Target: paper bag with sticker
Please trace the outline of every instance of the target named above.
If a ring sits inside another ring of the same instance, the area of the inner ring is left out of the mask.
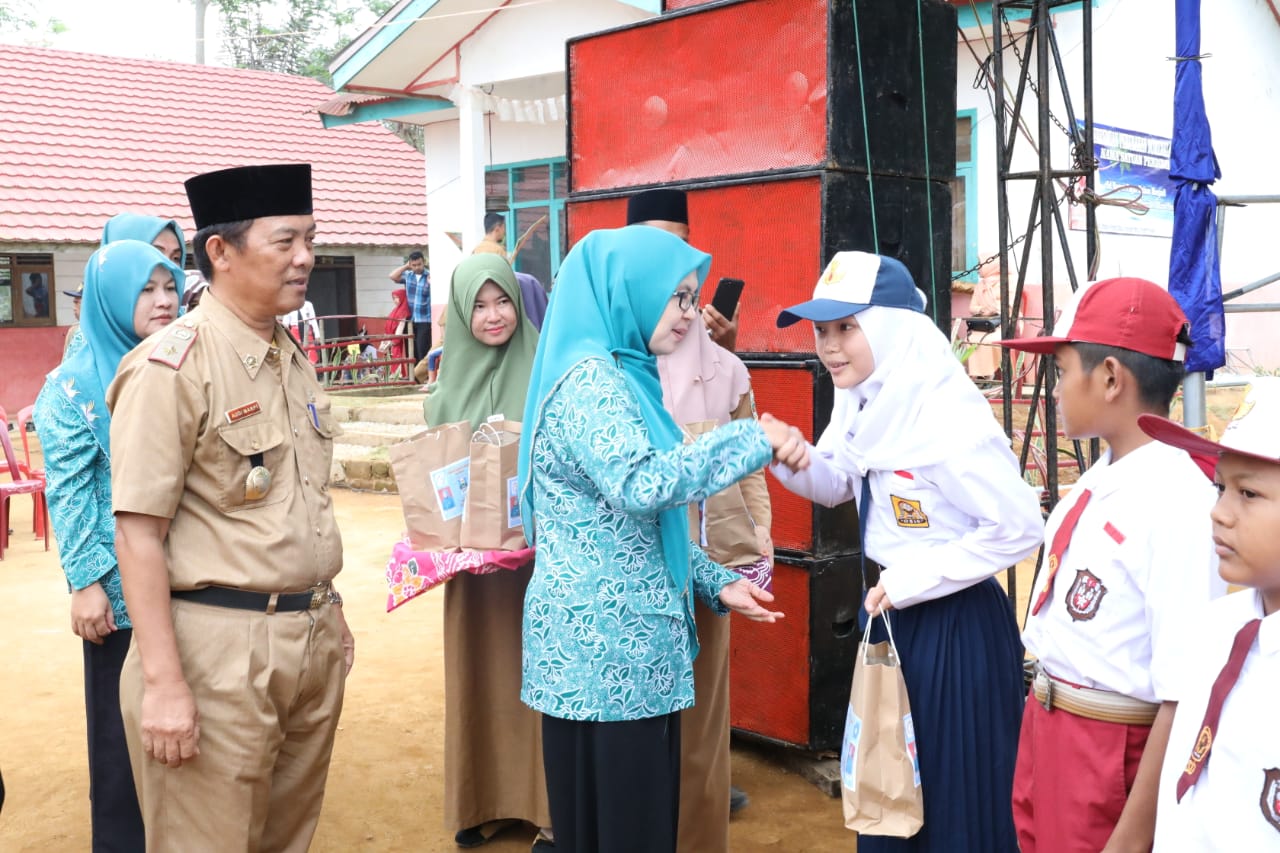
[[[513,421],[491,420],[480,427],[471,437],[469,478],[470,484],[461,530],[461,544],[463,548],[482,550],[518,550],[526,547],[519,503],[518,466],[521,423]]]
[[[462,518],[468,490],[468,454],[471,425],[466,421],[442,425],[418,434],[389,448],[390,460],[401,502],[409,538],[413,547],[418,550],[454,550],[459,547]]]
[[[864,835],[907,838],[917,833],[923,825],[923,797],[914,729],[907,692],[889,619],[884,617],[889,640],[879,643],[870,643],[870,633],[874,618],[869,620],[857,655],[841,753],[841,777],[845,826]]]

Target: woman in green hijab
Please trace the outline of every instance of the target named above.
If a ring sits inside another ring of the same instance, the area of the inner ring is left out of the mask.
[[[518,420],[523,412],[538,335],[525,316],[520,288],[510,264],[498,255],[472,255],[454,269],[447,312],[450,335],[441,364],[440,378],[423,405],[428,427],[467,420],[475,429],[492,415],[501,414],[510,420]]]
[[[460,573],[444,586],[445,711],[445,817],[459,847],[476,847],[521,820],[542,828],[551,826],[541,757],[541,716],[520,702],[521,656],[521,626],[525,591],[533,570],[531,564],[520,569],[483,575]],[[538,334],[525,315],[520,288],[510,264],[499,255],[485,254],[468,257],[453,272],[447,314],[448,336],[439,379],[423,406],[429,427],[466,420],[475,428],[495,414],[517,421],[523,414]]]

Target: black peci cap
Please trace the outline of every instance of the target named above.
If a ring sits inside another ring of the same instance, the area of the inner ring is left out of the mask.
[[[197,230],[212,226],[264,217],[312,214],[313,208],[310,164],[285,164],[237,167],[198,175],[187,180],[185,186]]]
[[[683,190],[669,189],[654,189],[641,192],[628,198],[627,215],[627,224],[631,225],[654,220],[676,222],[689,225],[687,194]]]

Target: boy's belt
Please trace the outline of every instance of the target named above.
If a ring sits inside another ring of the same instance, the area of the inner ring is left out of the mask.
[[[1150,726],[1154,721],[1160,706],[1110,691],[1078,686],[1053,678],[1037,664],[1032,684],[1034,698],[1047,710],[1061,710],[1083,718],[1125,725]]]

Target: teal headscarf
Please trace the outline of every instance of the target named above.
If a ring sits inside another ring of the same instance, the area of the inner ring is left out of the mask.
[[[171,229],[177,238],[180,245],[182,254],[176,265],[180,268],[185,267],[186,257],[185,237],[181,228],[175,220],[167,220],[153,216],[131,213],[121,213],[111,218],[104,227],[101,241],[103,245],[121,240],[135,240],[151,244],[165,227]]]
[[[600,358],[618,364],[636,397],[653,446],[664,451],[680,446],[684,438],[664,406],[656,359],[647,344],[679,283],[691,272],[696,272],[700,287],[707,274],[712,256],[693,248],[673,234],[649,226],[635,225],[620,229],[592,231],[571,250],[560,268],[550,300],[532,370],[525,408],[519,462],[522,513],[529,542],[534,541],[531,477],[531,449],[540,428],[545,403],[571,369],[586,358]],[[690,545],[687,507],[681,506],[660,512],[659,523],[665,562],[677,591],[686,589],[690,570]]]
[[[140,294],[156,267],[162,267],[174,278],[180,302],[184,279],[183,271],[148,243],[136,240],[120,240],[103,246],[91,255],[85,271],[80,324],[85,343],[49,376],[50,383],[71,401],[82,415],[104,451],[109,455],[109,415],[105,401],[105,393],[125,355],[141,342],[134,329],[134,311]]]

